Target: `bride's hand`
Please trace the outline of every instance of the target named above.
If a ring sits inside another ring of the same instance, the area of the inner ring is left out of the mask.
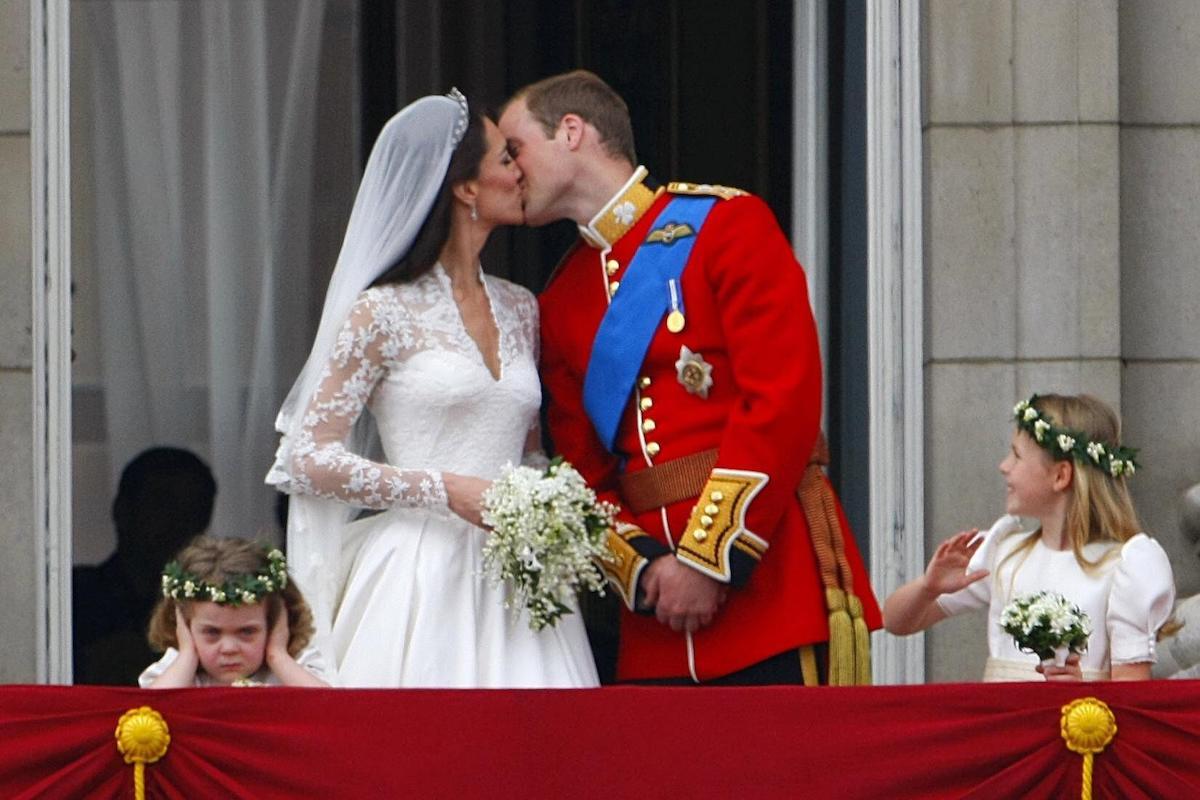
[[[446,489],[448,505],[451,511],[471,524],[481,528],[485,528],[482,518],[482,493],[491,486],[491,481],[471,476],[443,473],[443,482]]]

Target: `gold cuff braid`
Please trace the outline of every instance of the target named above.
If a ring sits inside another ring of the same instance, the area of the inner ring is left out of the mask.
[[[639,535],[646,535],[639,528],[623,523],[618,523],[616,529],[609,532],[607,542],[612,554],[611,560],[598,562],[611,585],[621,597],[626,606],[631,610],[635,610],[637,583],[642,568],[646,565],[647,561],[630,543],[629,539]]]
[[[677,557],[692,567],[720,581],[728,583],[732,577],[729,553],[737,540],[757,553],[758,559],[768,546],[766,541],[746,530],[745,519],[748,507],[756,495],[769,480],[765,473],[750,471],[716,468],[712,473],[700,495],[685,532],[680,539],[676,551]]]

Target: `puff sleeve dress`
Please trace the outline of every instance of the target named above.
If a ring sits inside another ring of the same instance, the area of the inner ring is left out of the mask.
[[[1040,661],[1036,655],[1020,651],[999,623],[1004,607],[1017,596],[1043,590],[1058,592],[1087,612],[1094,629],[1080,663],[1085,680],[1108,680],[1112,665],[1156,662],[1156,633],[1170,615],[1174,600],[1174,582],[1170,563],[1160,544],[1141,532],[1125,542],[1094,542],[1083,548],[1086,559],[1099,564],[1092,570],[1082,569],[1072,550],[1053,550],[1038,536],[1032,547],[1016,552],[1033,533],[1022,530],[1019,518],[1006,514],[982,535],[983,542],[970,561],[967,572],[986,568],[991,574],[960,591],[938,597],[938,605],[950,616],[977,609],[987,608],[989,656],[984,681],[1043,680],[1035,668]]]

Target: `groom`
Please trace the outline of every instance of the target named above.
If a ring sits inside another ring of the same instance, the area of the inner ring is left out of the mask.
[[[548,395],[549,431],[559,453],[576,466],[602,498],[622,507],[610,544],[616,556],[605,572],[624,602],[616,678],[632,682],[823,683],[832,610],[846,618],[846,587],[831,586],[839,568],[857,596],[860,632],[881,626],[879,613],[852,536],[832,548],[812,545],[809,529],[827,531],[827,520],[807,518],[796,491],[804,476],[819,509],[829,489],[809,457],[820,432],[821,360],[803,273],[766,203],[735,188],[679,183],[658,187],[636,160],[628,108],[598,76],[582,70],[551,77],[522,89],[506,105],[498,123],[524,176],[526,222],[536,226],[567,217],[579,225],[580,237],[540,297],[543,379]],[[835,530],[844,519],[832,499],[823,505]]]

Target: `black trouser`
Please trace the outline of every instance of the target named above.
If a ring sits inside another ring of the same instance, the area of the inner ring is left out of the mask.
[[[803,685],[799,650],[793,649],[775,655],[730,674],[701,682],[703,686]],[[628,681],[623,683],[651,686],[693,686],[698,685],[689,676]],[[824,642],[813,645],[820,682],[824,686],[828,680],[828,644]]]

